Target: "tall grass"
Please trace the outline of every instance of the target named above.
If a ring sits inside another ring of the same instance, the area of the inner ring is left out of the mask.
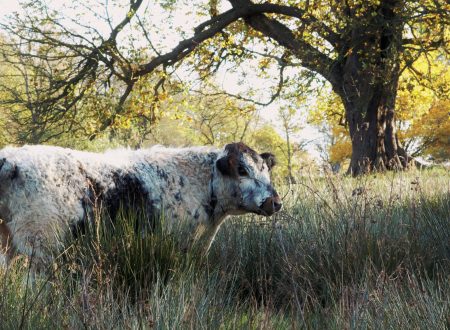
[[[283,211],[269,219],[252,216],[231,219],[221,229],[206,259],[194,250],[183,250],[187,238],[182,228],[169,231],[163,221],[151,231],[136,230],[147,220],[140,212],[121,212],[113,222],[106,216],[98,217],[82,237],[67,245],[67,250],[46,275],[41,275],[33,286],[26,284],[28,269],[23,257],[8,269],[0,270],[0,329],[92,328],[101,329],[144,328],[174,329],[179,328],[263,328],[274,329],[297,328],[361,328],[376,329],[383,328],[446,329],[450,324],[450,174],[442,170],[419,173],[394,173],[355,179],[333,176],[300,178],[295,186],[282,188],[285,206]]]

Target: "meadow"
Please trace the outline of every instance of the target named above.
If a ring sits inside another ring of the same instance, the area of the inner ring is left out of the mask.
[[[9,329],[240,329],[450,329],[450,187],[450,174],[447,170],[429,170],[380,174],[354,178],[332,175],[299,177],[296,185],[277,187],[284,199],[284,209],[270,218],[251,216],[230,218],[220,230],[207,257],[202,257],[195,247],[187,252],[180,248],[185,239],[181,230],[168,232],[164,224],[144,233],[135,230],[135,225],[142,217],[139,211],[122,213],[112,224],[106,216],[98,215],[97,223],[84,235],[66,246],[66,250],[48,270],[47,275],[39,277],[32,286],[28,281],[29,270],[25,258],[17,258],[11,267],[0,269],[0,329]]]

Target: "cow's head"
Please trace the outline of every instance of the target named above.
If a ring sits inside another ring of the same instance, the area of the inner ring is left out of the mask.
[[[259,154],[241,142],[225,145],[224,154],[216,162],[216,166],[222,178],[221,193],[218,198],[227,199],[224,204],[230,209],[230,213],[236,214],[250,212],[262,215],[271,215],[281,209],[282,203],[280,198],[276,191],[271,184],[270,176],[270,172],[275,163],[275,157],[270,153],[265,153]]]

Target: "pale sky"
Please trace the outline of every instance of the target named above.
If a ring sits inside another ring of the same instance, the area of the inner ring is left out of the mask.
[[[70,16],[78,16],[83,18],[83,24],[94,26],[102,33],[109,34],[109,27],[104,23],[100,25],[94,16],[96,12],[102,15],[106,15],[106,11],[100,7],[94,10],[90,14],[88,9],[82,14],[78,12],[74,15],[74,11],[70,9],[72,1],[60,0],[46,0],[50,8],[59,12],[61,11],[65,12]],[[182,7],[179,11],[175,11],[170,22],[174,22],[175,28],[188,32],[190,37],[192,31],[192,27],[205,19],[205,17],[196,17],[195,12],[187,16],[185,7]],[[227,91],[233,93],[237,93],[245,89],[237,83],[237,76],[221,69],[216,78],[217,84],[221,86]],[[313,127],[306,124],[305,115],[305,110],[301,110],[298,115],[298,119],[304,127],[294,138],[294,140],[317,140],[322,138],[322,135]],[[266,107],[260,107],[260,113],[263,119],[275,127],[281,132],[277,111],[282,104],[282,100],[279,102],[275,102]],[[176,45],[180,41],[175,34],[171,36],[168,29],[164,29],[163,24],[158,25],[161,31],[156,35],[152,36],[162,48],[167,48],[166,51]],[[0,0],[0,20],[3,21],[7,15],[20,10],[19,0]],[[266,85],[269,87],[268,82],[255,76],[250,76],[255,73],[250,71],[246,79],[252,86],[256,86],[263,91]],[[122,19],[126,9],[122,8],[113,7],[108,10],[108,14],[112,17],[113,22]],[[164,14],[161,9],[151,3],[147,7],[148,13],[146,16],[156,17],[160,19]],[[312,146],[306,148],[313,156],[317,156],[317,153]],[[139,41],[136,45],[140,47],[147,45],[144,39],[140,45]],[[127,36],[126,31],[122,31],[123,37]],[[129,2],[124,1],[125,5]]]

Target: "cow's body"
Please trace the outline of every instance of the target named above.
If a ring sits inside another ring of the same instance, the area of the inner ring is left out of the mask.
[[[20,148],[6,148],[0,151],[0,232],[3,248],[14,249],[28,255],[34,254],[37,261],[47,258],[43,245],[56,246],[58,238],[74,229],[91,217],[95,206],[104,208],[113,216],[120,205],[130,205],[131,199],[140,199],[148,215],[156,217],[162,213],[172,221],[188,221],[192,230],[208,237],[207,248],[226,215],[250,212],[269,215],[281,207],[278,196],[270,184],[269,172],[270,166],[270,154],[264,154],[265,159],[243,144],[230,144],[225,150],[203,147],[176,149],[157,146],[149,149],[137,150],[117,150],[99,154],[47,146],[27,146]],[[240,176],[237,166],[247,167],[245,175]]]

